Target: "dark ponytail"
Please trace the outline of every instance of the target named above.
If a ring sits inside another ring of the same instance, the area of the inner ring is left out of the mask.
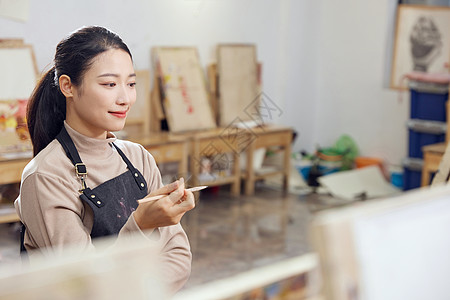
[[[102,27],[94,26],[89,27],[84,27],[76,31],[60,42],[57,46],[54,61],[54,67],[49,70],[42,78],[33,92],[29,101],[27,111],[27,122],[33,146],[34,157],[51,142],[62,129],[66,115],[66,99],[60,90],[59,85],[59,76],[64,75],[69,76],[73,85],[77,86],[81,86],[83,76],[92,64],[96,56],[110,49],[121,49],[127,52],[131,57],[131,53],[126,45],[118,35]]]
[[[43,76],[34,90],[28,103],[27,112],[27,123],[33,146],[34,157],[53,140],[62,128],[66,115],[66,101],[65,97],[61,92],[59,88],[55,83],[55,67],[53,67]]]

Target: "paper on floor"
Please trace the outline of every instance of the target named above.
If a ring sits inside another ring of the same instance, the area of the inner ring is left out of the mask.
[[[395,194],[401,191],[386,181],[378,166],[371,166],[363,168],[347,171],[343,171],[319,177],[318,179],[319,183],[329,191],[333,196],[348,200],[355,200],[381,197]]]

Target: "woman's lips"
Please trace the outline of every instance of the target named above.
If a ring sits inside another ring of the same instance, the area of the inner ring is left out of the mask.
[[[118,111],[114,112],[108,112],[111,114],[116,117],[121,118],[125,118],[127,114],[127,111]]]

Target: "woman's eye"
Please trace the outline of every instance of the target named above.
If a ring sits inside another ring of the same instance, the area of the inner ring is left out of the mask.
[[[114,83],[105,83],[101,85],[103,85],[109,87],[114,87],[117,85]]]
[[[135,87],[136,85],[136,83],[134,82],[130,83],[129,84],[130,87]]]

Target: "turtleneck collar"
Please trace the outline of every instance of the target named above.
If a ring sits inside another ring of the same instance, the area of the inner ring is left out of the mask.
[[[101,139],[88,137],[80,133],[71,127],[64,120],[64,125],[69,135],[72,139],[75,146],[79,153],[85,153],[89,155],[90,153],[98,155],[99,153],[103,153],[106,155],[112,154],[112,148],[109,144],[117,140],[116,136],[112,133],[108,131],[106,139]]]

